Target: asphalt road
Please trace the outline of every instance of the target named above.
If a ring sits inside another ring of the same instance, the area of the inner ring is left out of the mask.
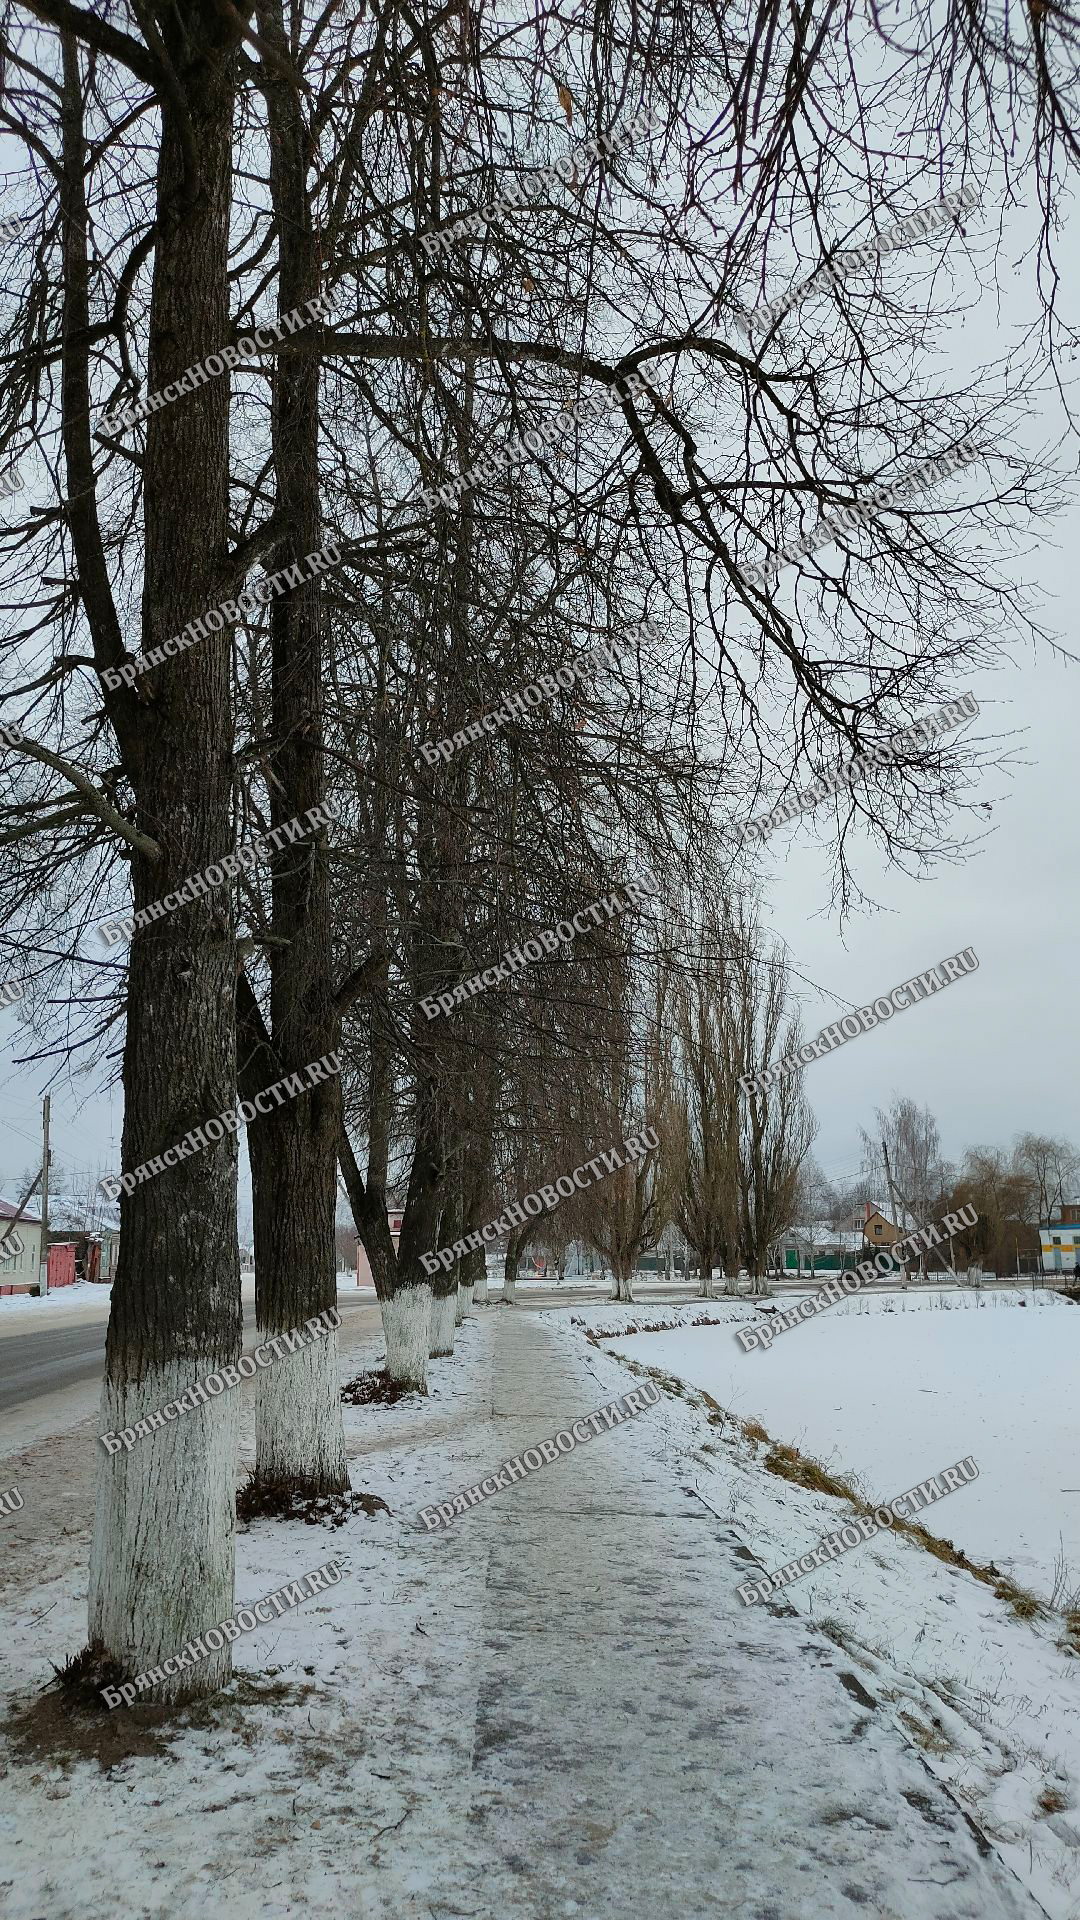
[[[0,1341],[0,1412],[11,1411],[45,1394],[91,1380],[100,1380],[104,1370],[107,1316],[96,1321],[69,1327],[60,1326],[24,1333]],[[254,1335],[254,1307],[245,1302],[245,1337]]]

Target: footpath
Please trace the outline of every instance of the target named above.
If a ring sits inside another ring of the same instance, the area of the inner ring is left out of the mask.
[[[223,1899],[232,1920],[269,1920],[317,1913],[357,1920],[611,1920],[659,1900],[680,1920],[813,1920],[868,1911],[878,1920],[1033,1920],[1043,1912],[875,1703],[834,1643],[788,1607],[742,1608],[735,1593],[749,1557],[739,1538],[684,1485],[688,1471],[664,1400],[429,1534],[417,1524],[419,1508],[445,1501],[636,1384],[621,1363],[525,1310],[481,1309],[460,1330],[455,1358],[433,1365],[431,1398],[345,1410],[353,1486],[385,1497],[393,1515],[355,1516],[337,1530],[258,1521],[237,1537],[237,1596],[258,1595],[333,1556],[344,1565],[340,1585],[235,1646],[237,1680],[217,1701],[151,1722],[149,1708],[115,1712],[109,1754],[7,1752],[0,1909],[18,1920],[85,1920],[105,1909],[127,1920],[192,1920]],[[14,1609],[6,1692],[15,1716],[82,1630],[89,1515],[71,1516],[72,1561]],[[380,1351],[350,1354],[346,1377]]]

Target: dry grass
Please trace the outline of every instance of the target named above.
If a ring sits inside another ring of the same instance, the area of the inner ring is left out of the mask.
[[[782,1478],[809,1490],[848,1500],[861,1512],[872,1512],[850,1482],[830,1473],[820,1462],[792,1447],[773,1443],[764,1463],[765,1469]]]

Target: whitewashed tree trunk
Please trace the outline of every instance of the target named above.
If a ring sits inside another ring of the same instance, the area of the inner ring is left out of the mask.
[[[256,1445],[258,1480],[271,1484],[292,1484],[319,1490],[348,1488],[349,1483],[341,1410],[341,1387],[337,1330],[333,1329],[328,1336],[281,1358],[259,1373],[256,1392]]]
[[[485,1305],[489,1304],[486,1258],[483,1267],[479,1269],[473,1288],[473,1305]]]
[[[457,1294],[456,1324],[460,1325],[472,1310],[473,1282],[459,1282]]]
[[[435,1294],[432,1301],[430,1353],[432,1357],[444,1357],[453,1355],[457,1305],[457,1290],[452,1293]]]
[[[613,1274],[614,1288],[611,1298],[616,1301],[634,1303],[634,1297],[632,1286],[632,1274],[628,1271],[624,1273],[616,1267]]]
[[[386,1367],[389,1377],[396,1382],[427,1392],[426,1367],[429,1354],[431,1334],[432,1292],[429,1284],[421,1283],[403,1287],[381,1302],[383,1328],[386,1345]]]
[[[517,1279],[516,1272],[511,1273],[507,1272],[504,1276],[502,1295],[503,1302],[516,1306],[516,1293]]]
[[[89,1640],[102,1647],[132,1676],[161,1666],[187,1643],[233,1614],[235,1497],[241,1389],[227,1389],[116,1454],[99,1459],[89,1586]],[[152,1370],[138,1386],[116,1386],[106,1375],[101,1400],[102,1432],[121,1433],[178,1398],[195,1382],[216,1374],[212,1357],[203,1363],[187,1361]],[[173,1699],[211,1692],[230,1678],[231,1650],[229,1642],[195,1666],[181,1669],[154,1689],[154,1698]]]

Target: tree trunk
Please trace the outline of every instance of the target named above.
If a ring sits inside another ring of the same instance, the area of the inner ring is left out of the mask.
[[[336,1304],[336,1151],[340,1120],[340,1079],[334,1076],[253,1123],[251,1144],[256,1258],[256,1319],[260,1342],[289,1331]],[[334,1049],[338,1036],[332,965],[327,837],[322,827],[270,856],[274,928],[288,943],[269,947],[271,1040],[282,1074],[294,1074]],[[317,574],[273,601],[270,617],[272,651],[271,738],[265,743],[272,828],[321,806],[326,797],[323,749],[323,663],[321,585]],[[341,1409],[337,1333],[261,1371],[257,1379],[256,1478],[308,1494],[325,1494],[349,1488]],[[280,352],[275,359],[272,418],[277,509],[288,531],[272,553],[273,569],[287,568],[320,547],[318,352]],[[277,232],[279,311],[290,311],[319,292],[319,243],[311,228],[306,180],[307,135],[294,82],[264,61],[260,74],[269,123],[270,185]],[[280,0],[257,0],[259,33],[290,64]]]
[[[256,1270],[257,1335],[261,1342],[302,1326],[306,1320],[337,1302],[335,1246],[336,1178],[328,1193],[323,1174],[328,1139],[333,1170],[339,1122],[339,1081],[335,1078],[270,1113],[249,1129]],[[342,1491],[349,1486],[341,1408],[337,1330],[281,1359],[258,1374],[256,1409],[256,1480],[311,1495]],[[311,1110],[295,1116],[295,1107]]]
[[[716,1245],[706,1245],[698,1249],[699,1267],[698,1298],[708,1300],[717,1298],[712,1278],[714,1267],[723,1265],[722,1255]]]
[[[132,1675],[159,1667],[233,1609],[235,1484],[240,1395],[219,1392],[127,1450],[100,1459],[88,1599],[90,1641]],[[101,1419],[110,1432],[133,1426],[239,1357],[242,1327],[236,1217],[237,1139],[225,1136],[142,1182],[120,1200],[120,1247],[107,1340]],[[147,383],[157,393],[230,340],[227,277],[237,27],[220,10],[194,1],[182,14],[163,10],[156,19],[179,98],[162,88],[154,108],[161,125]],[[236,1106],[235,943],[232,888],[223,887],[135,933],[130,952],[124,1064],[123,1167],[133,1170]],[[137,849],[130,857],[135,911],[157,901],[232,850],[231,630],[227,624],[120,696],[105,696],[135,792],[137,825],[162,848],[156,862]],[[141,479],[144,522],[142,649],[156,646],[220,602],[229,541],[229,379],[226,373],[148,416]],[[94,505],[86,363],[87,293],[79,58],[65,36],[63,98],[65,194],[64,434],[75,558],[96,652],[114,617]],[[213,1692],[230,1674],[232,1650],[226,1641],[217,1652],[154,1685],[143,1697],[187,1699]]]
[[[484,1281],[486,1292],[486,1255],[484,1248],[467,1250],[459,1270],[459,1295],[464,1315],[470,1314],[473,1309],[476,1285],[478,1277]]]
[[[460,1261],[455,1259],[448,1269],[441,1268],[432,1278],[432,1314],[430,1354],[434,1357],[447,1357],[454,1352],[455,1329],[458,1322],[458,1290]],[[460,1191],[456,1182],[451,1180],[438,1231],[438,1239],[443,1247],[451,1246],[462,1235],[462,1219]]]
[[[340,1128],[338,1140],[339,1161],[357,1227],[372,1269],[381,1310],[386,1350],[386,1371],[393,1382],[427,1393],[426,1368],[431,1344],[432,1288],[421,1262],[421,1253],[431,1250],[437,1234],[440,1161],[428,1128],[421,1119],[398,1248],[395,1254],[382,1186],[371,1192],[364,1183],[344,1125]]]
[[[525,1230],[522,1228],[511,1232],[508,1238],[504,1263],[504,1273],[502,1299],[507,1304],[516,1305],[516,1290],[519,1260],[525,1241]]]
[[[489,1304],[488,1292],[487,1263],[486,1250],[480,1249],[478,1254],[473,1285],[473,1306],[485,1305]]]
[[[429,1353],[431,1357],[445,1357],[453,1355],[454,1349],[458,1294],[455,1268],[445,1275],[439,1274],[433,1278]]]
[[[614,1287],[611,1298],[616,1301],[633,1303],[634,1299],[632,1287],[633,1271],[630,1267],[617,1263],[613,1263],[613,1271]]]

